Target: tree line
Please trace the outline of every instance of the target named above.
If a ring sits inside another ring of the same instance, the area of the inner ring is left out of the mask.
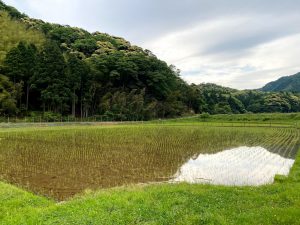
[[[156,57],[152,52],[133,45],[121,38],[98,32],[90,33],[82,29],[47,23],[40,20],[32,19],[12,8],[5,6],[0,0],[0,10],[6,10],[0,14],[0,23],[5,29],[0,39],[7,44],[0,47],[0,116],[14,115],[23,116],[29,116],[37,113],[41,114],[70,115],[74,117],[86,117],[100,115],[117,120],[148,120],[158,118],[168,118],[181,116],[185,114],[201,113],[220,114],[254,112],[300,112],[300,97],[298,93],[280,92],[273,93],[256,90],[240,91],[211,84],[187,84],[180,76],[180,71],[174,66],[170,66]],[[16,36],[16,30],[21,34]]]
[[[32,111],[39,111],[63,114],[71,114],[75,116],[87,117],[93,115],[119,115],[120,119],[125,119],[135,116],[139,119],[148,119],[160,117],[170,117],[179,115],[185,111],[180,89],[188,85],[180,79],[176,70],[152,55],[134,52],[127,54],[118,50],[107,55],[95,55],[87,59],[82,59],[75,53],[64,54],[55,41],[48,41],[40,51],[35,45],[22,42],[8,52],[1,68],[1,83],[6,92],[6,100],[2,100],[1,114],[16,114],[25,115]]]
[[[1,115],[14,115],[27,116],[33,112],[54,113],[62,115],[71,115],[75,117],[87,117],[97,115],[103,115],[119,120],[142,120],[173,117],[191,113],[200,113],[221,114],[254,112],[252,113],[271,112],[300,112],[300,99],[299,94],[286,92],[271,93],[254,90],[240,91],[211,84],[189,85],[180,78],[180,72],[173,66],[169,66],[164,62],[159,60],[151,53],[114,51],[107,54],[99,54],[83,59],[75,52],[69,53],[63,52],[56,41],[47,41],[40,50],[32,43],[21,42],[7,53],[1,68],[0,83],[0,89]]]

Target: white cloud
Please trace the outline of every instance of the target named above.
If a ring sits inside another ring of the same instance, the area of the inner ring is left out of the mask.
[[[151,42],[144,44],[161,58],[174,64],[183,71],[183,78],[191,83],[211,82],[240,89],[249,88],[257,88],[261,87],[266,83],[275,79],[283,75],[290,75],[300,71],[300,66],[298,60],[300,53],[300,32],[295,34],[293,28],[286,29],[282,34],[280,29],[275,31],[265,24],[258,26],[253,26],[264,19],[260,17],[254,20],[247,17],[228,17],[197,24],[195,27],[185,30],[172,33]],[[291,22],[295,18],[291,17],[287,17],[276,23],[279,28],[287,25],[281,21]],[[264,34],[263,31],[270,31]],[[268,34],[272,31],[272,36]]]

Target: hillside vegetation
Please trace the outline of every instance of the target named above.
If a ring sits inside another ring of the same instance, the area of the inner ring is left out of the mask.
[[[270,91],[277,92],[281,91],[290,92],[300,92],[300,73],[296,73],[298,74],[283,77],[275,81],[269,83],[262,88],[263,91]]]
[[[1,32],[0,41],[0,67],[1,81],[0,116],[46,116],[55,117],[72,115],[74,117],[87,117],[100,115],[108,120],[149,120],[157,118],[168,118],[181,116],[186,114],[201,113],[217,114],[221,113],[296,112],[300,112],[300,95],[287,92],[279,93],[273,93],[258,91],[240,91],[211,84],[189,85],[180,76],[180,72],[176,67],[158,59],[152,52],[133,45],[125,39],[98,32],[90,33],[82,29],[73,27],[47,23],[40,20],[30,18],[0,1],[0,28]]]
[[[28,27],[24,24],[18,22],[12,19],[11,18],[9,13],[8,12],[0,11],[0,31],[1,35],[0,48],[0,62],[3,62],[7,52],[14,47],[16,47],[21,41],[25,42],[29,40],[31,41],[29,42],[35,43],[36,46],[41,47],[42,45],[45,41],[46,40],[44,35],[40,32],[35,30],[36,29],[28,29]]]
[[[251,112],[254,113],[259,113],[288,112],[299,112],[300,108],[300,95],[287,92],[267,92],[252,90],[247,90],[241,91],[223,87],[213,84],[201,84],[199,85],[192,85],[193,89],[195,89],[198,100],[199,112],[206,112],[212,114],[234,114]]]

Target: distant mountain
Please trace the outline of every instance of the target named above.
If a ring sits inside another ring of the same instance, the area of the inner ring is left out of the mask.
[[[300,72],[294,75],[288,76],[286,76],[281,78],[275,81],[271,82],[267,84],[261,89],[262,91],[271,92],[277,92],[281,91],[290,92],[300,92]]]

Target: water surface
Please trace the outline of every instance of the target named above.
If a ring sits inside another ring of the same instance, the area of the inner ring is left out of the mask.
[[[262,147],[249,147],[243,146],[240,147],[222,151],[214,154],[200,154],[197,158],[192,158],[183,165],[180,168],[171,181],[176,182],[203,183],[207,183],[221,185],[240,185],[238,186],[249,185],[254,186],[268,184],[272,183],[276,174],[288,176],[290,169],[294,163],[293,159],[285,158],[277,154],[273,153]]]

